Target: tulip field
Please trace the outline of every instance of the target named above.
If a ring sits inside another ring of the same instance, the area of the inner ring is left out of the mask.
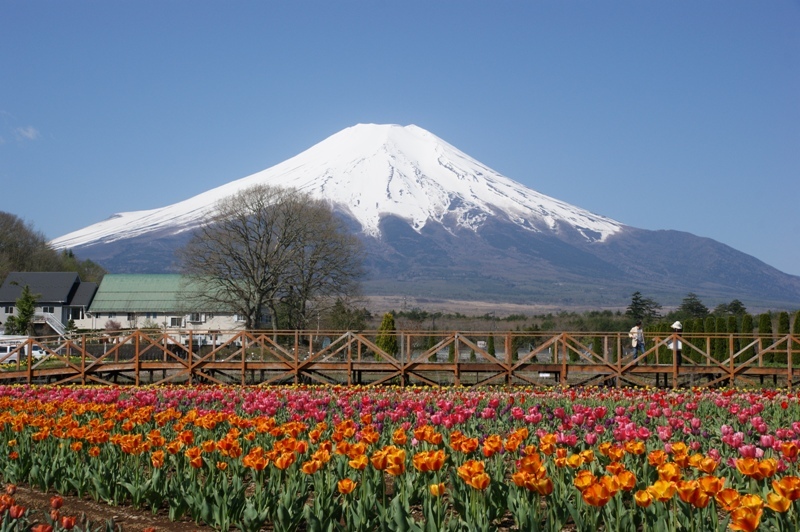
[[[171,520],[190,519],[218,530],[399,531],[574,530],[645,531],[800,530],[800,395],[778,390],[610,388],[478,388],[310,386],[260,387],[234,386],[9,386],[0,386],[0,475],[5,486],[25,485],[42,492],[91,498],[113,505],[128,505],[168,514]],[[0,497],[1,530],[12,530],[20,509]],[[50,529],[70,529],[62,521]]]

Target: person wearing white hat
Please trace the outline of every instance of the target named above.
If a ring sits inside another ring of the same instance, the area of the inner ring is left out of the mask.
[[[672,339],[668,342],[667,346],[670,350],[674,350],[676,354],[677,360],[677,366],[681,366],[681,362],[682,342],[678,337],[674,343]],[[672,331],[673,329],[673,334],[680,335],[682,332],[683,327],[680,321],[675,321],[671,326]]]

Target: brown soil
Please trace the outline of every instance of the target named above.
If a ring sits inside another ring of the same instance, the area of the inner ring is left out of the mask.
[[[196,525],[193,521],[185,521],[171,522],[165,509],[155,514],[145,509],[136,509],[129,506],[113,506],[86,498],[80,498],[73,496],[62,496],[64,503],[60,511],[61,515],[80,517],[84,514],[92,524],[93,529],[100,527],[105,528],[105,524],[111,520],[121,527],[122,532],[140,532],[148,528],[158,531],[190,532],[197,531],[208,532],[213,530],[209,527]],[[31,510],[35,519],[41,520],[50,509],[50,499],[55,493],[44,493],[18,485],[16,492],[13,496],[16,502],[20,505]]]

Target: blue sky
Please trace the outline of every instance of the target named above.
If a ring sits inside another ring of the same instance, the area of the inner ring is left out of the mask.
[[[281,162],[342,129],[358,123],[417,124],[494,169],[538,191],[638,228],[681,230],[718,240],[789,273],[800,275],[800,3],[782,0],[756,1],[405,1],[79,1],[0,0],[0,210],[17,214],[52,239],[117,213],[165,206]]]

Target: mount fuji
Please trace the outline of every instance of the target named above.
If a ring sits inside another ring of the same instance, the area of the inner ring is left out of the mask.
[[[737,299],[757,305],[797,305],[800,300],[800,278],[785,274],[752,257],[709,239],[681,232],[639,230],[539,193],[490,169],[429,132],[417,126],[360,124],[343,130],[282,163],[163,208],[123,213],[52,240],[55,249],[72,249],[78,256],[96,261],[111,272],[161,273],[178,271],[172,253],[190,238],[193,230],[210,218],[218,201],[256,184],[292,187],[328,202],[365,244],[367,277],[363,286],[366,294],[492,301],[549,303],[570,306],[626,304],[637,289],[665,304],[676,303],[689,292],[722,302]]]

